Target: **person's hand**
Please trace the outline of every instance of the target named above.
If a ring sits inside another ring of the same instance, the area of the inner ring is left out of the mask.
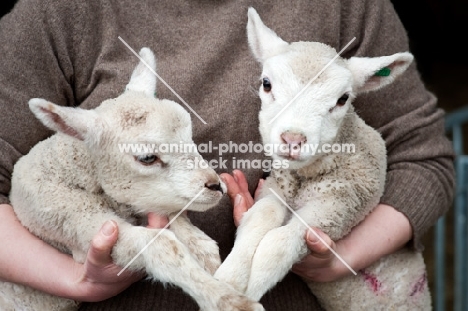
[[[229,196],[233,205],[233,212],[234,222],[236,226],[238,226],[242,217],[245,212],[253,206],[255,199],[258,195],[263,186],[264,180],[260,179],[253,198],[248,189],[248,184],[245,176],[242,171],[238,170],[234,170],[231,177],[231,174],[224,173],[220,175],[227,187],[227,193]]]
[[[118,225],[113,221],[107,221],[101,228],[98,234],[95,235],[92,241],[84,264],[76,264],[75,270],[77,275],[76,282],[72,285],[78,289],[79,293],[75,299],[88,302],[99,301],[109,298],[118,294],[135,282],[141,279],[144,275],[141,273],[133,273],[126,269],[120,276],[116,275],[121,271],[122,267],[116,265],[112,262],[111,253],[112,249],[116,242],[118,237]],[[163,228],[168,222],[168,218],[155,215],[154,213],[148,213],[148,228]]]
[[[308,229],[305,237],[310,253],[299,262],[293,266],[291,271],[307,280],[318,282],[327,282],[336,280],[352,273],[338,258],[330,249],[332,249],[340,256],[345,253],[345,250],[342,241],[333,242],[330,237],[320,230],[316,228],[312,228],[316,234],[320,236],[321,240],[312,232]]]
[[[333,281],[352,273],[329,249],[326,245],[330,246],[355,272],[368,267],[379,259],[400,249],[406,245],[412,236],[412,228],[410,222],[406,216],[389,205],[383,204],[378,204],[376,208],[361,222],[356,226],[344,238],[334,242],[324,233],[318,229],[312,228],[325,242],[325,244],[318,240],[312,232],[307,231],[306,240],[310,253],[299,263],[293,266],[292,271],[305,279],[320,282]]]

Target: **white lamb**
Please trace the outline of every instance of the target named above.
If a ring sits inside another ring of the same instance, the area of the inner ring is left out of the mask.
[[[174,219],[175,215],[191,202],[189,210],[204,211],[215,205],[225,192],[225,186],[213,169],[189,169],[188,161],[202,158],[195,149],[177,153],[121,153],[119,143],[152,144],[159,146],[166,144],[193,144],[190,115],[177,102],[155,99],[156,77],[145,64],[155,71],[155,57],[147,47],[139,52],[143,60],[135,69],[124,93],[117,98],[107,100],[94,110],[61,107],[41,99],[32,99],[29,103],[31,110],[44,124],[58,133],[38,144],[15,164],[10,195],[11,203],[21,223],[34,234],[62,251],[72,254],[75,260],[84,262],[90,241],[105,221],[113,220],[119,225],[119,237],[112,253],[113,260],[124,268],[153,238],[158,237],[131,264],[128,269],[146,272],[151,279],[178,285],[194,298],[202,310],[263,310],[262,306],[211,276],[220,264],[217,244],[191,223],[184,214]],[[4,282],[0,284],[0,311],[16,310],[31,311],[76,310],[78,304],[73,301],[48,295],[24,286]],[[138,217],[152,211],[169,216],[173,221],[169,230],[153,229],[135,225]]]
[[[259,92],[262,103],[260,114],[260,130],[264,143],[280,145],[279,151],[272,155],[274,159],[289,159],[289,170],[273,170],[264,185],[261,196],[250,210],[244,214],[237,232],[236,242],[231,253],[216,272],[215,277],[229,283],[254,300],[258,300],[279,281],[283,278],[293,265],[306,255],[308,251],[304,237],[306,230],[303,220],[310,226],[319,228],[335,240],[342,238],[376,206],[383,192],[386,170],[386,151],[384,142],[379,133],[364,123],[350,104],[357,94],[378,89],[390,83],[407,68],[414,58],[410,53],[399,53],[389,56],[370,58],[353,57],[349,59],[337,57],[310,85],[306,85],[338,54],[334,49],[324,44],[315,42],[300,42],[288,43],[279,38],[273,31],[265,26],[254,9],[249,8],[247,29],[249,45],[256,58],[263,66],[262,78],[264,83]],[[381,259],[371,267],[338,281],[323,283],[307,283],[325,310],[431,310],[431,299],[427,284],[425,264],[420,253],[405,249]],[[321,146],[333,144],[355,144],[355,153],[316,153],[305,148],[308,144]],[[281,200],[285,201],[300,217],[294,216]],[[304,88],[306,89],[288,107],[288,103]]]

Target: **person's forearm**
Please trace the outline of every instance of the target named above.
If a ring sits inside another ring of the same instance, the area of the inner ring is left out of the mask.
[[[412,238],[412,229],[409,221],[406,216],[396,210],[392,207],[384,204],[379,204],[371,214],[370,214],[344,238],[337,243],[341,243],[351,266],[356,270],[359,270],[367,267],[382,257],[396,251],[404,246]]]
[[[69,298],[73,298],[70,290],[76,276],[78,266],[71,257],[61,253],[33,235],[25,228],[21,224],[16,217],[12,207],[9,205],[4,204],[0,206],[0,239],[2,247],[0,247],[0,280],[28,285],[39,290],[55,295]]]

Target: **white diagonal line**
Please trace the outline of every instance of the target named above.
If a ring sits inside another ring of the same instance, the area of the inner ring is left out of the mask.
[[[182,97],[163,79],[144,61],[134,49],[130,47],[130,45],[123,40],[119,35],[118,38],[133,54],[134,54],[138,57],[143,64],[147,66],[150,70],[168,89],[180,100],[181,100],[184,105],[194,114],[199,118],[202,123],[207,124],[207,122],[205,122],[203,118],[201,118],[198,114]]]
[[[275,116],[275,117],[270,120],[269,124],[271,124],[284,110],[288,108],[291,103],[304,92],[306,88],[310,86],[315,79],[328,68],[328,66],[332,64],[341,54],[356,38],[357,37],[353,37],[349,43],[336,55],[323,67],[321,71],[312,78],[303,89],[299,92],[279,111]]]
[[[357,273],[346,263],[343,258],[325,242],[302,218],[278,195],[272,188],[269,188],[270,191],[288,208],[292,213],[295,216],[316,236],[336,257],[355,275],[357,275]]]
[[[148,242],[138,254],[133,257],[131,261],[116,275],[120,276],[120,274],[124,272],[130,265],[139,256],[148,248],[150,244],[154,242],[178,217],[192,204],[197,197],[201,195],[201,194],[204,190],[204,187],[190,202],[186,204],[186,206],[171,219],[166,226],[159,231],[157,235]]]

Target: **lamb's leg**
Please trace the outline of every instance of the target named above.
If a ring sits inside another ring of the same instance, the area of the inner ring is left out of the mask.
[[[293,264],[297,262],[307,254],[307,246],[304,238],[306,231],[306,226],[293,216],[287,225],[276,228],[268,232],[259,244],[252,261],[250,277],[245,295],[257,301],[278,282],[284,278],[291,268]]]
[[[265,292],[271,288],[285,276],[294,264],[306,255],[308,250],[305,240],[305,235],[308,227],[319,228],[331,237],[331,239],[336,240],[342,237],[358,222],[353,219],[348,219],[344,218],[351,212],[349,210],[352,204],[347,205],[342,202],[337,200],[331,195],[327,196],[323,195],[310,201],[307,205],[296,211],[287,225],[271,230],[264,238],[259,245],[253,259],[250,278],[246,293],[251,299],[259,300]],[[348,192],[350,197],[352,193]],[[358,212],[352,211],[357,214]]]
[[[192,254],[202,267],[211,274],[214,274],[220,265],[221,262],[217,243],[197,227],[192,224],[186,215],[181,215],[172,221],[169,229],[174,232],[176,236],[183,244],[187,246],[191,254]],[[173,214],[170,218],[172,220],[174,216]]]
[[[173,284],[179,287],[194,298],[203,311],[228,310],[234,311],[249,310],[263,310],[262,306],[236,291],[228,285],[217,280],[200,266],[196,259],[192,257],[188,248],[180,242],[172,231],[161,229],[152,229],[144,227],[134,226],[110,213],[106,214],[95,213],[90,221],[94,222],[85,228],[80,228],[80,236],[84,239],[79,243],[85,243],[88,236],[92,236],[93,232],[88,232],[87,228],[100,227],[105,219],[113,219],[118,223],[119,231],[119,238],[112,252],[113,261],[123,267],[130,263],[128,269],[134,271],[145,271],[151,279]]]
[[[253,207],[244,214],[236,233],[236,240],[232,250],[215,274],[215,278],[228,283],[241,292],[246,290],[250,275],[252,260],[258,245],[267,232],[282,225],[285,219],[287,212],[284,206],[274,197],[271,195],[266,196],[255,203]]]
[[[204,311],[230,310],[234,311],[247,310],[263,310],[262,306],[236,291],[230,286],[215,279],[211,274],[204,270],[191,255],[187,247],[178,240],[173,232],[169,230],[156,229],[134,226],[118,216],[98,197],[68,190],[68,197],[77,199],[75,204],[52,205],[53,208],[48,208],[29,202],[30,211],[37,211],[42,218],[29,218],[37,222],[32,225],[42,232],[47,232],[43,226],[49,225],[53,230],[53,235],[47,238],[56,242],[74,253],[86,253],[92,239],[102,225],[108,220],[115,220],[119,228],[119,239],[113,248],[112,257],[114,262],[123,267],[130,263],[128,269],[135,271],[146,271],[150,278],[164,282],[169,282],[179,287],[194,298]],[[67,188],[55,191],[62,191],[63,195],[67,198]],[[50,215],[54,217],[44,217]]]
[[[122,230],[117,243],[112,254],[113,258],[117,264],[124,266],[129,262],[147,245],[151,243],[133,262],[128,268],[135,270],[144,270],[153,279],[177,285],[196,300],[202,310],[208,311],[215,310],[264,310],[259,304],[249,300],[244,296],[234,290],[230,286],[219,281],[201,267],[191,255],[187,247],[178,240],[172,231],[160,229],[149,229],[141,227],[128,227]]]

